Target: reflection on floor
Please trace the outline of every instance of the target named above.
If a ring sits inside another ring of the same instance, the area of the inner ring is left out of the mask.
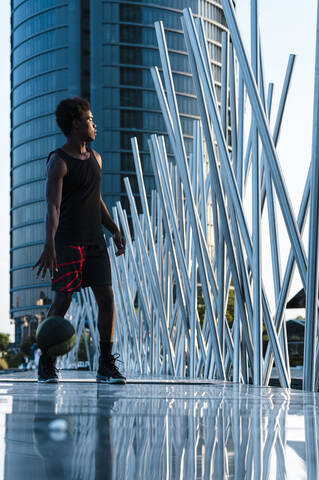
[[[89,372],[66,372],[63,377],[67,380],[55,385],[39,385],[31,380],[32,375],[18,374],[14,376],[0,375],[0,434],[3,440],[0,449],[0,479],[101,480],[127,480],[260,479],[318,479],[318,395],[275,388],[262,388],[218,382],[201,384],[197,382],[170,383],[163,378],[150,384],[151,378],[133,379],[125,386],[97,385]]]

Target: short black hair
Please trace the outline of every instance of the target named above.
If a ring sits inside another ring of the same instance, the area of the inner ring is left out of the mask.
[[[72,98],[67,98],[61,101],[57,106],[55,114],[56,114],[56,120],[58,125],[62,131],[66,136],[70,134],[72,129],[72,123],[74,119],[80,120],[83,113],[90,110],[90,103],[86,100],[76,96]]]

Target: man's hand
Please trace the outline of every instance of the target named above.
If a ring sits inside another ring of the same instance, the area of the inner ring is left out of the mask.
[[[116,256],[119,256],[125,253],[126,241],[124,237],[119,230],[113,235],[113,239],[115,244],[117,248]]]
[[[36,275],[37,277],[42,276],[43,281],[47,271],[49,268],[51,279],[53,279],[54,271],[58,271],[57,267],[57,263],[55,247],[53,243],[51,244],[46,243],[44,247],[43,251],[39,259],[32,268],[33,271],[38,266],[38,270]]]

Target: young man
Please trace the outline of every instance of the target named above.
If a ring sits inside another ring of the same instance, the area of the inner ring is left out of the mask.
[[[126,379],[115,366],[115,358],[112,354],[112,343],[115,318],[110,263],[102,229],[103,224],[113,235],[113,239],[118,250],[117,255],[125,253],[125,240],[110,215],[101,197],[100,188],[102,165],[101,156],[86,145],[95,139],[97,133],[89,103],[81,98],[75,97],[63,100],[58,105],[56,111],[56,120],[67,140],[63,146],[50,154],[47,163],[47,178],[46,195],[47,203],[46,226],[46,238],[43,252],[33,268],[37,268],[37,277],[45,278],[47,270],[51,273],[52,289],[56,294],[47,316],[55,315],[64,317],[72,300],[72,294],[84,287],[91,286],[99,308],[98,321],[98,328],[100,336],[100,354],[97,381],[104,383],[125,383]],[[56,382],[58,378],[54,360],[42,352],[38,369],[38,382]]]

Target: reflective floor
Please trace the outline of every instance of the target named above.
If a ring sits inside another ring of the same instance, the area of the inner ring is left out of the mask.
[[[135,480],[252,479],[318,479],[318,395],[275,388],[257,388],[218,382],[201,384],[197,382],[171,383],[162,378],[153,383],[151,378],[133,379],[126,386],[97,385],[89,372],[65,372],[64,381],[56,385],[39,385],[31,379],[32,375],[20,373],[14,376],[0,375],[0,479],[109,480]]]

